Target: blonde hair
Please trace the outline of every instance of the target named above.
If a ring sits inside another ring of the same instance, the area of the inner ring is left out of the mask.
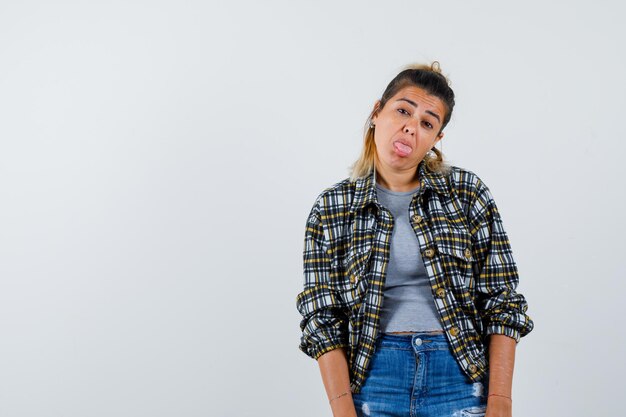
[[[450,120],[455,101],[453,92],[449,85],[449,80],[443,75],[438,61],[434,61],[430,65],[422,64],[413,64],[405,66],[401,72],[389,83],[380,100],[380,105],[371,111],[365,123],[363,146],[359,158],[349,167],[350,173],[350,180],[354,181],[358,178],[370,175],[375,168],[376,148],[374,140],[374,129],[369,127],[373,118],[398,91],[408,86],[413,86],[421,88],[429,94],[441,99],[446,109],[446,113],[439,134]],[[434,147],[424,156],[424,162],[429,171],[444,173],[450,171],[450,166],[444,159],[442,152]]]

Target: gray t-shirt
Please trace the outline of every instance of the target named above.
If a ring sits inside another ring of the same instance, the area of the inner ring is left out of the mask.
[[[383,304],[381,314],[380,323],[382,332],[431,331],[443,329],[437,312],[428,277],[422,259],[417,238],[409,219],[409,205],[414,195],[420,188],[405,192],[391,191],[376,183],[378,201],[392,213],[394,220],[394,226],[391,239],[390,258],[386,273]]]

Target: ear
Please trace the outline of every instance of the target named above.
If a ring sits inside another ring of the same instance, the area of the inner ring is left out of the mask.
[[[435,143],[435,144],[443,138],[444,134],[444,133],[442,130],[437,137]]]
[[[372,121],[375,121],[378,116],[377,112],[378,114],[380,104],[380,100],[376,100],[373,107],[373,112]]]

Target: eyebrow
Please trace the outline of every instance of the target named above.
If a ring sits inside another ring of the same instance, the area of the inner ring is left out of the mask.
[[[418,107],[418,105],[413,101],[403,97],[395,101],[405,101],[414,106],[414,107]],[[440,119],[439,115],[429,110],[424,111],[436,118],[439,123],[441,123],[441,119]]]

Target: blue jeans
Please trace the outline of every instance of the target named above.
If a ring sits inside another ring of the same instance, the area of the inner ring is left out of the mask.
[[[411,334],[379,334],[376,341],[376,351],[371,360],[369,372],[359,394],[352,394],[358,417],[447,417],[484,416],[486,409],[488,389],[488,375],[480,382],[473,382],[463,372],[453,355],[446,337],[443,333],[420,332]]]

